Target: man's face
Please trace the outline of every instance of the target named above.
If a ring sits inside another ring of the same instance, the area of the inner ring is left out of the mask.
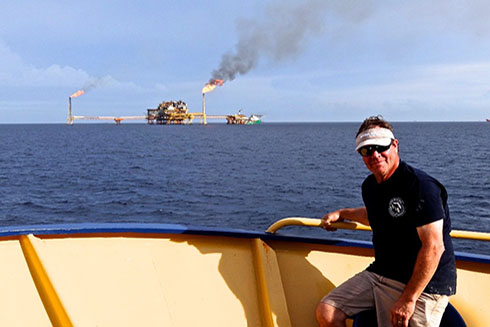
[[[382,182],[388,179],[394,172],[398,166],[399,162],[398,149],[398,140],[394,139],[390,147],[386,151],[379,153],[375,151],[370,155],[362,158],[366,166],[375,176],[378,183]]]

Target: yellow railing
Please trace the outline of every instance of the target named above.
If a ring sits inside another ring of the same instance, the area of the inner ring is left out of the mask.
[[[266,232],[275,233],[279,229],[283,227],[290,226],[298,226],[321,227],[324,225],[321,219],[314,218],[296,217],[289,217],[277,221],[268,228]],[[466,239],[475,240],[486,241],[490,241],[490,233],[469,231],[453,230],[450,234],[452,238]],[[333,223],[330,225],[334,228],[342,229],[359,230],[369,231],[372,229],[370,227],[365,225],[354,222],[339,222],[337,223]]]

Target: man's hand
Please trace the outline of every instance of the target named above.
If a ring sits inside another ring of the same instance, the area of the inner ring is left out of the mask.
[[[390,314],[391,320],[393,327],[408,327],[409,321],[413,314],[415,310],[415,302],[410,301],[406,301],[401,297],[394,305],[391,309]]]
[[[322,217],[322,227],[327,230],[330,231],[336,231],[337,229],[330,226],[331,223],[339,221],[340,219],[340,221],[344,220],[340,218],[340,210],[339,210],[332,212],[328,213]]]
[[[332,227],[331,223],[337,222],[341,222],[345,219],[353,221],[358,222],[367,226],[369,226],[368,216],[367,215],[367,211],[365,207],[358,208],[347,208],[341,209],[328,213],[322,217],[321,222],[322,220],[322,227],[329,231],[334,231],[338,229]]]

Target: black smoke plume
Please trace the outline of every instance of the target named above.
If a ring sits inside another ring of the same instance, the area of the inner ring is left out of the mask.
[[[213,71],[211,81],[216,79],[227,81],[235,79],[238,74],[243,75],[247,73],[257,65],[261,57],[266,56],[276,62],[297,56],[307,45],[310,38],[322,34],[327,17],[330,13],[350,21],[360,20],[365,17],[371,6],[371,0],[356,1],[349,0],[279,0],[266,7],[263,17],[253,19],[243,20],[238,23],[238,41],[233,52],[229,52],[224,54],[218,68]]]

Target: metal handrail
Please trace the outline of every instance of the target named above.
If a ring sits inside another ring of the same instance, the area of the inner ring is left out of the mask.
[[[272,224],[265,232],[271,233],[275,233],[279,229],[288,226],[300,226],[319,227],[323,227],[323,221],[317,218],[295,217],[287,217],[279,220]],[[490,233],[470,231],[453,230],[449,235],[453,238],[486,241],[490,241]],[[333,228],[341,229],[358,230],[371,231],[371,227],[355,222],[336,222],[329,225]]]

